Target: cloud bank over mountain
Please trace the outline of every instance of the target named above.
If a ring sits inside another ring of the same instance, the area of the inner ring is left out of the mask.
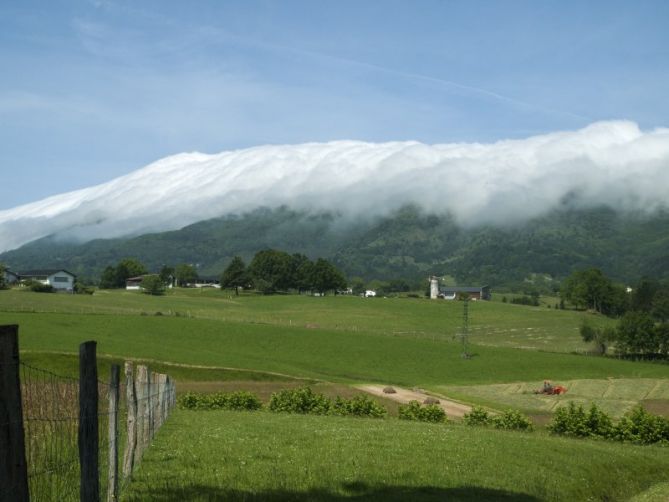
[[[427,211],[439,213],[451,212],[462,225],[517,223],[535,217],[563,204],[586,207],[604,204],[623,210],[651,211],[668,206],[669,179],[669,128],[642,131],[633,121],[598,122],[578,131],[558,132],[517,140],[507,140],[489,144],[467,143],[428,145],[417,142],[370,143],[349,141],[256,147],[217,154],[187,153],[167,157],[127,175],[100,185],[59,195],[0,212],[0,253],[47,235],[82,240],[113,237],[176,229],[204,219],[284,204],[298,210],[337,211],[346,219],[382,215],[411,202]]]

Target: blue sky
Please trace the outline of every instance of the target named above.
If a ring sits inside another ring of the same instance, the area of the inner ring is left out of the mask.
[[[61,192],[90,186],[129,172],[166,155],[187,151],[217,152],[261,144],[356,139],[371,141],[416,140],[428,143],[485,142],[582,127],[597,120],[624,119],[636,121],[644,129],[669,125],[669,2],[565,1],[257,1],[140,2],[115,0],[18,2],[0,0],[0,170],[3,182],[1,210]]]

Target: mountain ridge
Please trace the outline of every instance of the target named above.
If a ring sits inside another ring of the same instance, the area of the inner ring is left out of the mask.
[[[197,264],[201,275],[219,275],[234,255],[239,255],[248,261],[258,250],[271,248],[330,259],[349,276],[360,276],[367,279],[422,279],[432,274],[453,276],[458,282],[484,282],[495,286],[518,284],[537,274],[561,279],[575,269],[596,266],[615,279],[632,283],[645,274],[661,279],[669,278],[669,213],[661,210],[652,215],[619,212],[607,207],[584,210],[563,208],[520,225],[461,227],[452,215],[428,213],[415,206],[407,205],[385,217],[372,217],[352,222],[335,213],[298,211],[284,206],[275,209],[261,208],[247,213],[210,219],[186,226],[182,229],[127,238],[99,239],[84,243],[65,242],[53,236],[40,239],[17,249],[0,254],[0,261],[15,269],[63,267],[84,277],[95,278],[107,266],[129,256],[136,257],[152,270],[182,262]]]

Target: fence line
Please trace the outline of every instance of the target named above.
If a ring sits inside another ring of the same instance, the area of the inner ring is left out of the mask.
[[[112,365],[109,382],[98,380],[94,341],[80,345],[80,378],[73,378],[21,363],[18,351],[18,326],[0,326],[0,487],[0,502],[49,501],[75,501],[98,502],[103,496],[109,502],[117,502],[120,491],[127,485],[156,432],[165,422],[176,401],[176,387],[169,376],[151,372],[146,366],[126,362],[124,368],[125,382],[121,382],[119,366]],[[119,476],[119,455],[123,461]]]

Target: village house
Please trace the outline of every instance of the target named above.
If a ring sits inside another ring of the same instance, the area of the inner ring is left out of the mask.
[[[64,269],[45,269],[41,270],[37,270],[21,271],[16,274],[21,283],[31,280],[34,281],[39,282],[45,285],[50,285],[56,292],[73,292],[76,275]]]
[[[19,282],[19,276],[18,274],[11,271],[12,270],[5,269],[4,274],[5,283],[8,285],[13,285]]]

